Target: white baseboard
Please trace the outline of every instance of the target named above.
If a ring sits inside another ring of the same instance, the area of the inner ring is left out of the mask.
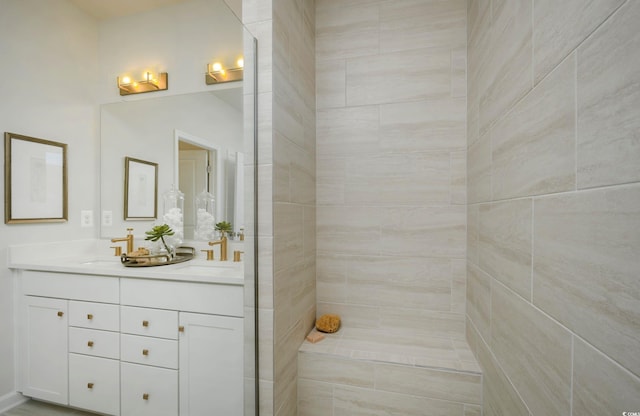
[[[0,413],[6,412],[12,408],[17,406],[25,402],[29,399],[21,394],[16,392],[14,392],[0,397]]]

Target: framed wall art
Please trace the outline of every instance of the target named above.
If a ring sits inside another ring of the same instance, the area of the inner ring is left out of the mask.
[[[125,180],[124,203],[124,220],[152,220],[157,218],[158,184],[158,164],[125,156]]]

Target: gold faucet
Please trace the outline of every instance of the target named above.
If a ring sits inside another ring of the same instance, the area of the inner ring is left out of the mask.
[[[127,228],[128,234],[126,237],[120,238],[112,238],[111,241],[112,243],[126,241],[127,245],[126,254],[131,254],[134,250],[134,237],[132,233],[133,229],[134,228]]]
[[[226,261],[228,260],[227,255],[227,236],[223,235],[220,240],[212,241],[208,242],[209,246],[220,245],[220,260],[222,261]]]

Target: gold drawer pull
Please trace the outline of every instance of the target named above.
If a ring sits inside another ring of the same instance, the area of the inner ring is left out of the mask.
[[[178,332],[184,333],[185,329],[185,327],[183,326],[179,326],[178,330],[180,331]]]
[[[92,341],[88,341],[87,345],[89,346],[87,347],[92,347],[94,346],[94,342]]]
[[[92,320],[93,318],[93,314],[88,314],[87,317],[88,320]]]
[[[148,356],[149,354],[149,350],[147,349],[143,349],[142,353],[144,356]]]
[[[94,387],[94,383],[91,383],[91,382],[87,384],[87,388],[92,389]]]
[[[144,327],[148,327],[149,325],[149,321],[145,320],[143,320],[142,325]]]
[[[149,395],[148,393],[144,393],[143,396],[143,400],[147,400],[149,399]]]
[[[58,311],[57,314],[58,317],[62,317],[64,314],[64,312],[62,311]]]

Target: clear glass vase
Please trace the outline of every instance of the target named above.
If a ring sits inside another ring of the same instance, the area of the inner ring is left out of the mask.
[[[162,194],[163,204],[163,215],[161,219],[159,219],[160,224],[168,224],[175,234],[164,238],[168,246],[178,247],[184,240],[184,194],[173,185],[172,185],[171,189]],[[160,249],[164,249],[163,245]]]
[[[206,241],[211,241],[214,239],[215,219],[215,196],[204,189],[201,193],[196,196],[195,201],[196,212],[194,238],[197,240]]]

